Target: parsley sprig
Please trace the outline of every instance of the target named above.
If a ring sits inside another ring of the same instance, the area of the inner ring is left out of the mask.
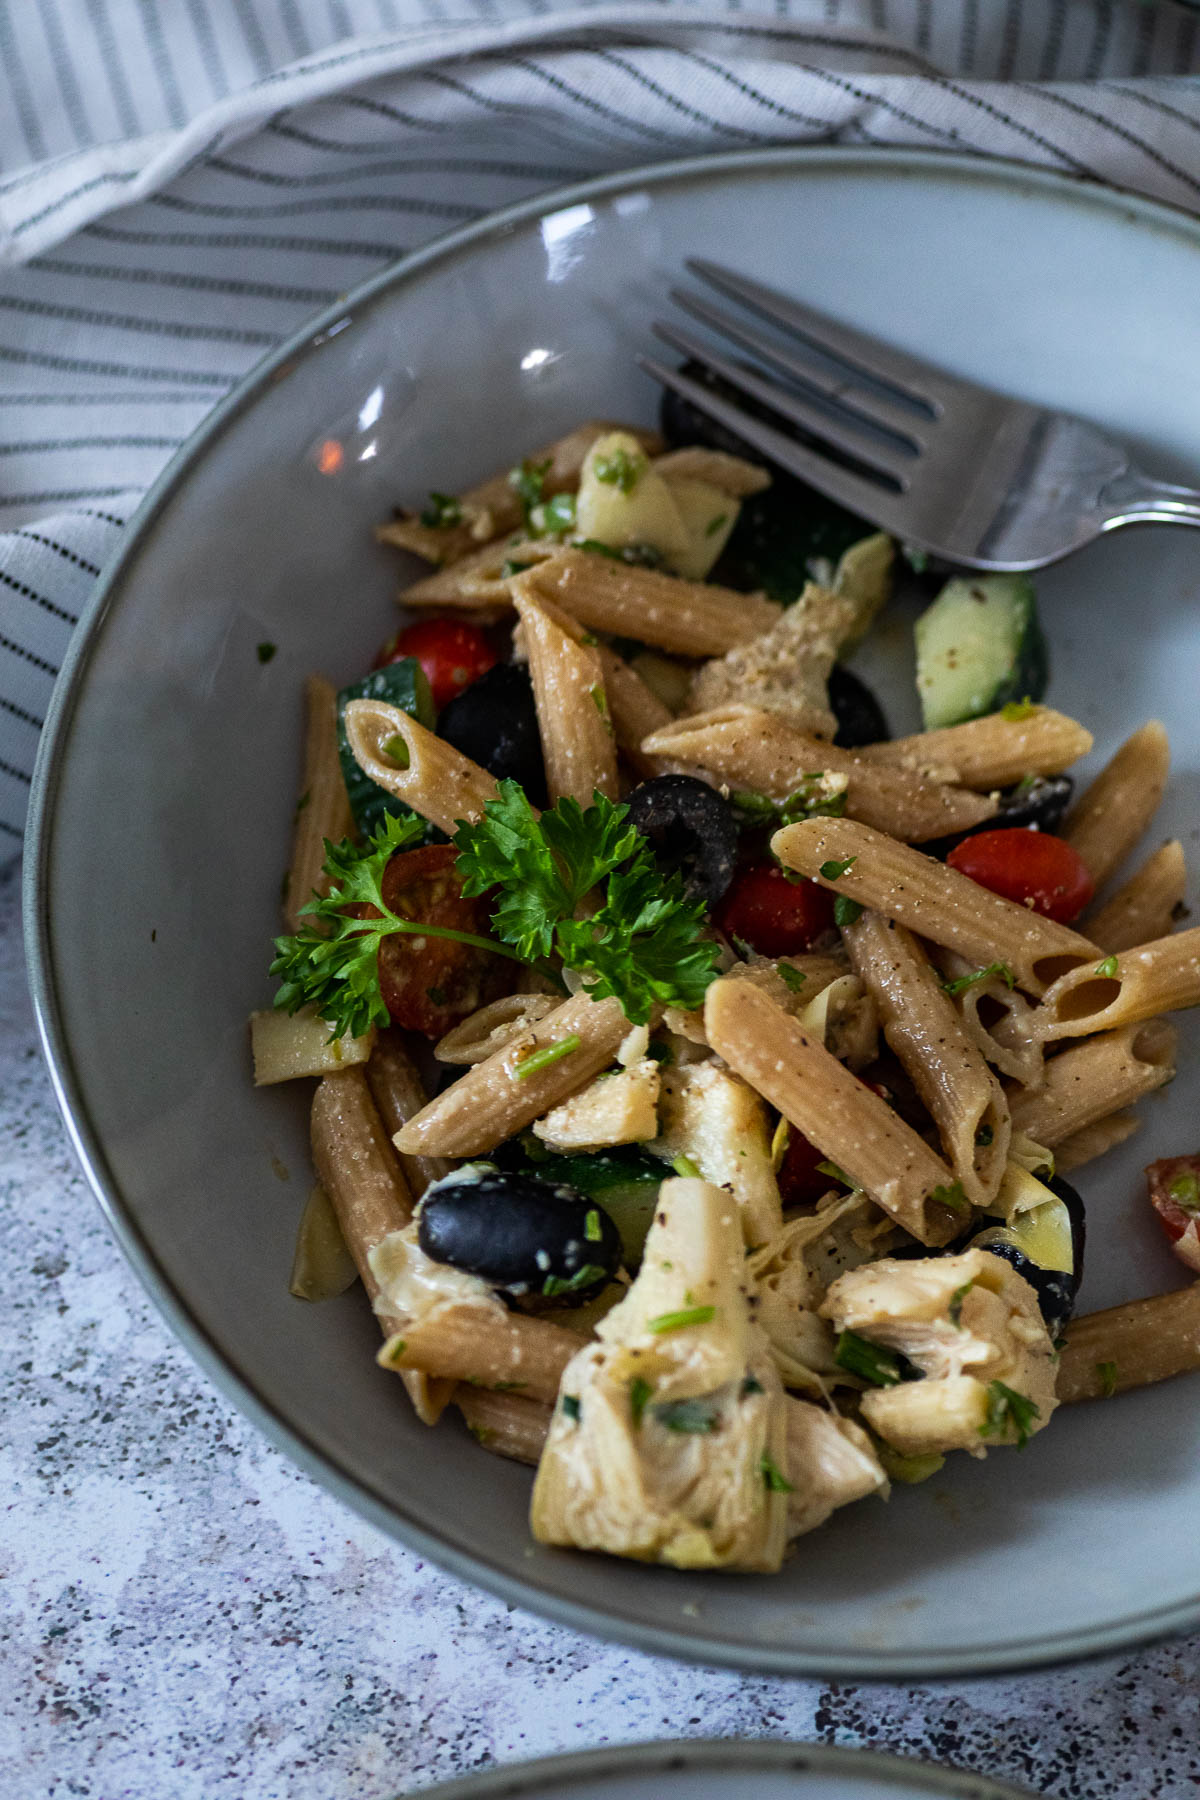
[[[518,783],[506,779],[477,824],[462,824],[454,838],[465,895],[501,890],[491,921],[497,938],[528,963],[557,954],[566,966],[584,977],[590,996],[618,998],[631,1023],[646,1023],[655,1003],[697,1007],[716,973],[717,946],[703,937],[704,903],[689,900],[679,876],[663,876],[645,839],[628,821],[628,809],[597,793],[587,809],[569,797],[538,817]],[[599,907],[583,918],[574,916],[586,897],[606,883]]]

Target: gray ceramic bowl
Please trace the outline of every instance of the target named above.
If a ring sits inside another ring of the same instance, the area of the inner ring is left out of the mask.
[[[776,1579],[691,1576],[534,1548],[525,1525],[529,1473],[484,1456],[453,1424],[426,1432],[373,1360],[376,1330],[358,1292],[316,1309],[290,1299],[286,1285],[295,1223],[308,1183],[304,1094],[249,1088],[244,1018],[270,994],[266,971],[297,778],[300,679],[314,667],[351,679],[392,626],[396,564],[371,544],[370,525],[394,504],[479,477],[590,414],[653,416],[657,397],[631,361],[686,254],[716,255],[973,375],[1090,414],[1136,442],[1157,472],[1195,477],[1200,468],[1200,413],[1193,402],[1200,225],[1163,209],[1037,174],[951,159],[813,150],[724,158],[597,183],[456,234],[374,281],[265,363],[198,432],[147,500],[77,637],[42,750],[28,863],[28,921],[35,997],[48,1054],[75,1143],[121,1243],[181,1337],[238,1404],[315,1477],[413,1547],[513,1601],[647,1648],[774,1671],[897,1677],[1013,1667],[1115,1647],[1200,1622],[1200,1380],[1064,1415],[1027,1453],[959,1461],[937,1482],[840,1513]],[[1057,668],[1052,699],[1095,725],[1098,757],[1151,713],[1169,724],[1179,765],[1160,827],[1195,840],[1200,749],[1195,673],[1200,664],[1200,536],[1150,527],[1095,546],[1040,582]],[[1088,1307],[1173,1284],[1178,1274],[1138,1201],[1140,1160],[1195,1144],[1194,1074],[1149,1106],[1145,1138],[1084,1178],[1093,1221]],[[863,667],[886,693],[895,730],[913,725],[909,622],[900,617],[873,638]],[[343,447],[339,473],[320,473],[328,440]]]

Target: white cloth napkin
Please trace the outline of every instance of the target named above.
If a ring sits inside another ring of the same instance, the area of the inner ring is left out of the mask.
[[[802,141],[918,146],[1014,158],[1200,209],[1200,14],[1175,0],[742,0],[554,7],[541,0],[65,0],[0,0],[0,796],[0,861],[19,850],[37,737],[59,666],[91,585],[152,478],[228,387],[311,313],[375,269],[445,229],[536,191],[596,173],[708,150]]]

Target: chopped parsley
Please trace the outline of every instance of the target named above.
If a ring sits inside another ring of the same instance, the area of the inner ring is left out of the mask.
[[[955,1290],[950,1299],[948,1307],[948,1316],[956,1328],[962,1329],[961,1315],[963,1302],[975,1284],[974,1277]]]
[[[593,1242],[602,1241],[603,1233],[601,1218],[599,1212],[594,1208],[587,1211],[584,1222],[584,1236],[588,1241]]]
[[[631,1416],[635,1428],[640,1430],[646,1406],[653,1393],[653,1385],[644,1378],[639,1376],[632,1379],[629,1385],[629,1392]]]
[[[517,467],[509,471],[508,478],[509,484],[515,491],[521,503],[525,525],[531,528],[533,509],[541,503],[546,478],[552,465],[552,457],[539,462],[526,459]]]
[[[711,1403],[702,1399],[682,1399],[676,1401],[663,1403],[652,1408],[654,1416],[666,1430],[676,1433],[690,1435],[707,1435],[715,1430],[718,1422],[717,1410]]]
[[[542,1295],[547,1298],[578,1293],[606,1279],[609,1271],[597,1265],[584,1264],[569,1277],[565,1278],[550,1274],[545,1277],[541,1290]]]
[[[613,728],[606,694],[603,684],[597,683],[588,689],[589,695],[597,711],[611,734]]]
[[[956,978],[943,981],[942,986],[947,995],[953,998],[969,989],[973,986],[994,977],[1001,979],[1010,990],[1016,986],[1016,974],[1006,962],[997,961]]]
[[[1095,1365],[1097,1374],[1100,1380],[1102,1396],[1106,1398],[1114,1397],[1117,1387],[1117,1365],[1115,1361],[1102,1361]]]
[[[666,1313],[648,1321],[648,1330],[656,1335],[661,1335],[685,1328],[707,1324],[716,1317],[716,1305],[705,1305],[692,1307]]]
[[[849,1330],[843,1330],[838,1337],[833,1358],[838,1366],[858,1376],[872,1385],[883,1387],[899,1384],[904,1378],[904,1361],[898,1353],[890,1351]]]
[[[419,516],[421,524],[431,529],[448,529],[461,523],[463,516],[462,506],[457,497],[431,490],[426,504]]]
[[[854,1183],[839,1166],[829,1160],[822,1160],[816,1164],[817,1171],[839,1182],[848,1188],[853,1188]]]
[[[747,1375],[743,1381],[740,1392],[740,1397],[745,1398],[765,1393],[763,1386],[754,1375]]]
[[[277,646],[273,642],[264,641],[257,644],[256,649],[257,658],[260,663],[265,665],[273,659],[277,652]]]
[[[627,496],[632,493],[647,466],[647,459],[639,453],[631,453],[621,447],[607,456],[597,457],[592,464],[596,479],[603,483],[616,486],[619,492]]]
[[[858,859],[856,855],[839,861],[832,859],[828,860],[820,865],[819,874],[822,879],[828,881],[835,881],[844,877]]]
[[[955,1179],[952,1183],[936,1186],[929,1195],[931,1202],[957,1210],[967,1207],[968,1203],[961,1180]]]
[[[979,1428],[979,1435],[985,1437],[1006,1434],[1010,1428],[1016,1434],[1017,1449],[1023,1449],[1029,1440],[1031,1422],[1041,1416],[1040,1410],[1034,1402],[997,1380],[988,1383],[987,1413],[984,1424]]]
[[[713,536],[727,523],[729,515],[723,512],[711,519],[706,526],[704,536],[708,538]]]
[[[671,1166],[674,1173],[679,1177],[697,1179],[702,1179],[701,1170],[694,1160],[685,1155],[681,1154],[673,1158]]]
[[[862,904],[840,894],[835,897],[834,908],[834,922],[840,928],[845,928],[853,924],[861,915],[864,910]]]
[[[531,519],[532,525],[546,535],[559,536],[573,528],[576,516],[576,496],[570,492],[563,492],[552,496],[534,510]]]
[[[764,1451],[760,1459],[759,1468],[768,1491],[774,1493],[785,1494],[793,1492],[794,1488],[768,1453]]]
[[[1098,977],[1115,978],[1118,973],[1118,959],[1116,955],[1110,955],[1096,966],[1095,973]]]
[[[395,734],[387,739],[381,746],[382,754],[403,770],[409,768],[411,760],[410,749],[406,739],[401,734]]]
[[[1001,708],[1001,717],[1007,722],[1021,722],[1034,714],[1038,708],[1027,695],[1022,701],[1010,701]]]
[[[527,1079],[581,1048],[581,1038],[574,1033],[541,1048],[513,1065],[513,1073],[517,1080]]]
[[[629,565],[650,568],[659,568],[664,560],[661,552],[650,544],[635,544],[616,547],[591,538],[574,539],[571,547],[584,551],[602,555],[612,560],[623,562]]]
[[[776,964],[777,973],[791,992],[796,993],[800,992],[807,982],[807,975],[802,971],[796,969],[790,964],[782,961]]]
[[[575,1423],[579,1423],[581,1419],[581,1403],[578,1397],[573,1395],[564,1395],[561,1402],[563,1415]]]

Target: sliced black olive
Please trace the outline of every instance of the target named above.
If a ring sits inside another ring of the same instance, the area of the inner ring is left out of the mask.
[[[991,829],[1031,827],[1053,833],[1060,824],[1070,803],[1074,789],[1074,779],[1066,774],[1030,777],[1001,792],[997,814],[954,836],[921,844],[924,853],[943,858],[966,837]]]
[[[872,692],[860,678],[839,664],[831,670],[828,682],[829,703],[837,721],[834,743],[843,748],[856,748],[862,745],[878,742],[890,736],[887,722],[879,703]]]
[[[1009,1262],[1034,1288],[1047,1329],[1052,1338],[1057,1338],[1071,1318],[1083,1271],[1086,1228],[1083,1202],[1077,1191],[1061,1177],[1043,1178],[1043,1183],[1063,1206],[1065,1217],[1060,1221],[1070,1240],[1070,1258],[1072,1266],[1069,1270],[1042,1266],[1035,1258],[1031,1242],[1021,1243],[1020,1214],[1013,1225],[989,1227],[974,1237],[966,1247],[985,1250]]]
[[[732,879],[738,852],[738,829],[730,808],[714,789],[690,775],[669,774],[648,780],[632,791],[628,801],[631,821],[648,840],[662,870],[680,874],[690,895],[714,905],[722,898]]]
[[[429,1258],[485,1279],[505,1298],[539,1308],[580,1305],[600,1292],[621,1264],[621,1238],[610,1216],[595,1200],[566,1185],[527,1174],[482,1170],[458,1172],[442,1179],[427,1189],[419,1211],[418,1243]]]
[[[544,761],[531,681],[524,666],[511,663],[497,665],[448,703],[438,717],[437,734],[496,777],[517,780],[535,805],[546,804]]]

